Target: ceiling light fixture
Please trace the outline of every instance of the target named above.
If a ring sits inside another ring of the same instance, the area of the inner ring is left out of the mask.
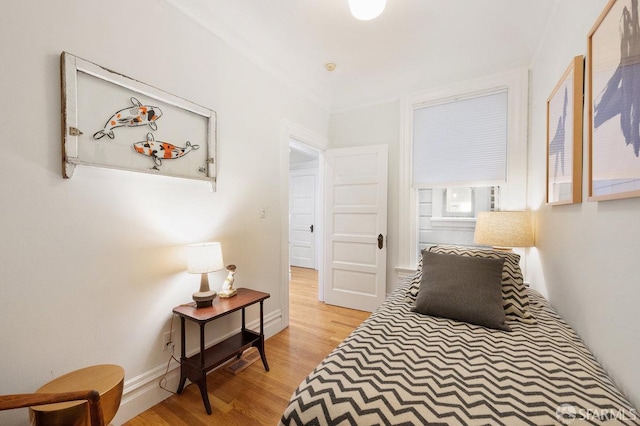
[[[369,20],[373,19],[377,17],[382,13],[384,9],[386,4],[386,0],[349,0],[349,4],[352,15],[357,19],[362,20]]]

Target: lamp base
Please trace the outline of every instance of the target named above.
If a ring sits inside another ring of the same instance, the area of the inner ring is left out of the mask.
[[[212,291],[201,292],[197,292],[192,295],[193,299],[196,303],[196,308],[211,307],[213,299],[215,298],[217,294],[216,291],[210,290]]]
[[[495,251],[510,253],[513,253],[513,251],[511,247],[493,246],[492,245],[492,249]]]
[[[221,298],[229,298],[234,296],[237,294],[237,290],[235,289],[231,289],[227,290],[223,290],[218,293],[218,296]]]

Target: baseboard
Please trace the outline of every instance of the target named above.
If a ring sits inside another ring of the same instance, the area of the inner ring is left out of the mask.
[[[163,376],[167,372],[163,385],[167,389],[176,391],[180,378],[179,363],[172,360],[167,370],[167,364],[163,364],[137,376],[125,381],[122,400],[117,414],[112,422],[116,426],[121,425],[141,413],[171,396],[172,393],[161,388],[159,382]],[[282,321],[282,310],[277,310],[264,316],[264,332],[267,339],[284,329]],[[231,336],[239,331],[238,329],[205,344],[208,346],[215,344]],[[247,324],[247,328],[259,332],[260,321],[256,320]],[[187,356],[197,353],[198,349],[193,349]],[[175,358],[180,358],[177,353]]]

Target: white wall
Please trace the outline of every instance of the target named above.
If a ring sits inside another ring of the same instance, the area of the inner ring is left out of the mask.
[[[27,0],[18,2],[4,2],[0,22],[0,94],[0,138],[4,150],[0,158],[0,301],[1,345],[0,394],[31,392],[46,382],[69,371],[92,364],[111,363],[122,365],[126,371],[125,396],[116,425],[170,395],[157,387],[157,378],[168,361],[168,353],[161,351],[162,333],[169,330],[172,307],[190,300],[200,278],[186,273],[182,249],[186,243],[213,240],[222,241],[225,262],[238,264],[236,284],[272,293],[264,305],[270,335],[282,328],[281,317],[283,280],[282,226],[286,222],[287,206],[282,204],[282,120],[290,121],[321,135],[327,135],[329,114],[295,93],[280,81],[256,66],[162,0],[100,2],[96,0],[53,2]],[[218,192],[212,193],[204,182],[79,166],[71,180],[61,179],[61,141],[59,55],[63,50],[217,111],[218,119]],[[212,341],[240,326],[235,316],[208,330],[207,340]],[[25,411],[0,413],[0,425],[26,424]],[[212,287],[218,288],[226,273],[211,274]],[[189,351],[196,347],[195,328],[190,327]],[[257,308],[249,312],[249,321],[257,319]],[[266,208],[266,219],[259,219],[260,207]]]
[[[588,124],[585,111],[590,99],[585,99],[584,157],[583,166],[583,200],[581,204],[566,206],[545,206],[546,140],[546,100],[575,55],[586,55],[587,35],[606,4],[607,0],[563,0],[558,2],[556,13],[546,32],[545,37],[531,70],[529,184],[529,204],[537,213],[536,249],[531,249],[527,261],[529,279],[534,287],[546,294],[555,308],[576,330],[617,384],[636,406],[640,406],[640,318],[639,314],[640,290],[637,268],[637,258],[640,251],[640,198],[596,203],[586,201],[588,182]]]

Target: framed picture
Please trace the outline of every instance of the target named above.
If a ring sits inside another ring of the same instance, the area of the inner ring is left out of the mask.
[[[582,160],[583,130],[584,57],[581,55],[574,58],[547,100],[547,204],[554,205],[577,203],[582,202]]]
[[[635,197],[640,196],[640,97],[640,38],[637,0],[610,0],[588,36],[588,79],[589,152],[589,199],[595,201]]]
[[[216,115],[214,111],[198,105],[70,54],[64,51],[61,56],[63,141],[63,177],[71,178],[77,165],[95,166],[209,181],[215,190],[216,170]]]

